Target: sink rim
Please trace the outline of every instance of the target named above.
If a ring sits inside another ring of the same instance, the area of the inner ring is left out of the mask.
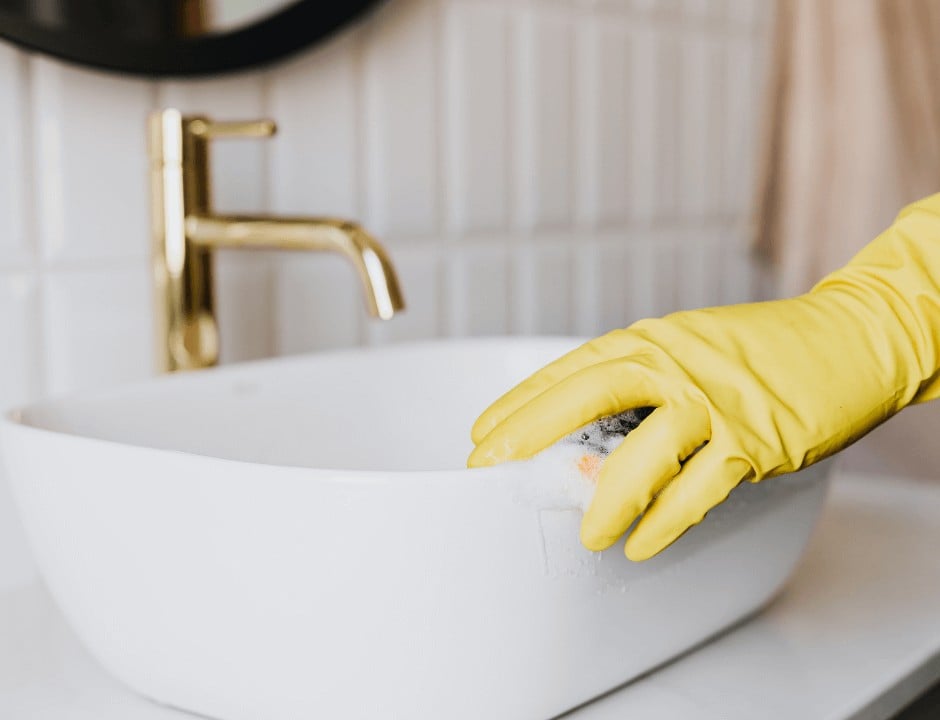
[[[470,472],[477,480],[500,479],[503,483],[510,468],[525,468],[527,460],[503,463],[498,470],[494,467],[475,468],[361,469],[318,467],[282,462],[268,462],[222,457],[216,454],[194,452],[190,450],[155,447],[144,444],[92,436],[80,432],[48,427],[27,417],[30,412],[55,412],[58,407],[73,402],[113,398],[123,393],[139,392],[157,386],[197,383],[203,378],[219,378],[281,365],[297,365],[321,359],[340,359],[344,357],[416,352],[466,347],[471,348],[500,347],[525,349],[537,345],[558,347],[559,355],[590,339],[582,336],[540,335],[489,335],[458,338],[439,338],[389,343],[382,345],[339,348],[250,360],[198,370],[183,371],[48,396],[35,401],[10,408],[0,414],[0,436],[13,432],[48,434],[78,441],[156,453],[199,458],[203,460],[283,470],[301,471],[338,479],[348,482],[359,476],[358,482],[378,481],[382,476],[392,475],[402,479],[406,476],[442,475],[465,479]]]

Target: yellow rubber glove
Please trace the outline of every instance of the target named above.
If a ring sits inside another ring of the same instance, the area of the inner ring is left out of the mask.
[[[596,493],[582,523],[581,540],[589,550],[603,550],[617,541],[639,515],[644,514],[626,542],[627,557],[643,561],[661,551],[724,499],[743,479],[755,482],[807,466],[842,449],[909,404],[936,398],[940,388],[940,193],[904,209],[893,225],[842,269],[828,276],[809,293],[792,299],[690,311],[642,321],[595,339],[543,368],[495,402],[476,422],[471,435],[477,445],[467,465],[475,467],[528,458],[588,422],[631,408],[654,405],[657,409],[608,457],[599,476]]]

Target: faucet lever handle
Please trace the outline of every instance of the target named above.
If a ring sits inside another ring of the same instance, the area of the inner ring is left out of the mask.
[[[274,121],[267,119],[252,121],[214,121],[200,118],[189,122],[189,131],[195,135],[205,139],[262,138],[273,136],[276,132],[277,127]]]

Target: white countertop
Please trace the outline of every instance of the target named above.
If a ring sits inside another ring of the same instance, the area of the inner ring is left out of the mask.
[[[706,720],[887,718],[940,678],[940,484],[888,477],[840,475],[836,480],[808,554],[784,594],[764,612],[726,634],[636,682],[567,716],[573,720],[696,718]],[[139,698],[105,674],[80,646],[40,585],[0,594],[0,718],[12,720],[180,720],[195,717]]]

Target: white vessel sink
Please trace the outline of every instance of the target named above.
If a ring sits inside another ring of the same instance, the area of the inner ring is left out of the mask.
[[[778,591],[799,559],[824,497],[827,466],[735,490],[729,500],[660,556],[638,565],[624,558],[621,545],[596,555],[578,545],[579,506],[570,491],[568,474],[524,462],[473,471],[464,469],[472,420],[492,399],[520,378],[575,345],[570,339],[502,339],[434,343],[283,359],[157,379],[128,387],[35,405],[12,414],[1,425],[2,454],[28,532],[49,588],[87,647],[109,671],[142,694],[168,704],[225,720],[321,718],[549,718],[649,670],[758,609]]]

